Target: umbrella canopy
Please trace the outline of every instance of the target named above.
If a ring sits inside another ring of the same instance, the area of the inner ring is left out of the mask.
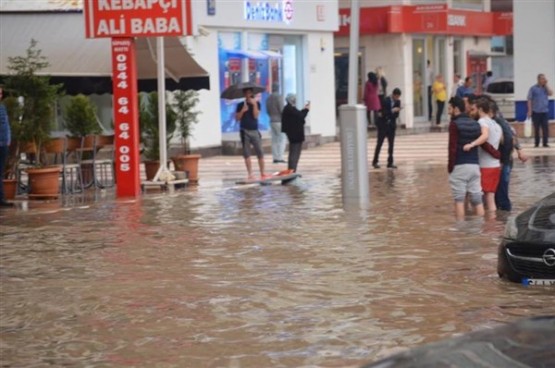
[[[234,99],[243,98],[244,94],[243,89],[252,89],[254,94],[262,93],[266,91],[266,87],[254,83],[248,82],[242,82],[230,86],[224,90],[221,94],[221,98],[226,99],[230,99],[230,100]]]

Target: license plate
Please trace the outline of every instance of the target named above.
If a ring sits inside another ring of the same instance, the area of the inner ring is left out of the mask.
[[[555,286],[555,279],[541,279],[523,278],[522,280],[522,284],[528,286]]]

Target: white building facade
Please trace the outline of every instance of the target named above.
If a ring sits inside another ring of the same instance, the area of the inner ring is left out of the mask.
[[[239,124],[234,118],[235,108],[239,100],[224,100],[220,98],[221,92],[230,85],[242,81],[249,81],[265,86],[267,91],[258,96],[262,106],[262,112],[259,119],[259,126],[264,135],[269,134],[269,120],[264,103],[273,86],[277,87],[281,94],[296,93],[299,107],[311,99],[311,111],[307,118],[307,129],[310,133],[332,138],[336,136],[334,82],[333,36],[338,27],[338,1],[321,0],[317,1],[272,0],[260,1],[238,0],[228,1],[192,1],[193,13],[193,29],[197,35],[183,38],[187,49],[210,75],[210,90],[200,90],[199,122],[193,129],[192,148],[220,147],[223,140],[239,138]]]
[[[372,0],[362,0],[360,4],[360,60],[359,81],[361,90],[369,71],[375,71],[377,67],[382,67],[388,81],[388,94],[397,86],[402,92],[402,101],[405,108],[401,113],[400,120],[408,128],[413,128],[420,123],[429,121],[428,87],[433,81],[428,77],[427,64],[429,59],[433,76],[442,74],[449,94],[454,88],[453,76],[456,72],[463,78],[472,77],[476,93],[480,93],[485,72],[491,69],[491,36],[512,33],[512,13],[490,12],[490,0],[432,0],[422,1],[392,0],[388,1]],[[350,15],[350,0],[341,0],[339,14],[339,30],[336,34],[335,41],[336,52],[335,56],[336,70],[342,71],[341,65],[348,55]],[[340,104],[343,99],[344,77],[339,76],[335,91]],[[435,116],[435,102],[433,98],[431,108]],[[444,120],[448,119],[445,110]]]
[[[514,20],[514,64],[516,121],[525,121],[527,109],[526,102],[528,92],[531,86],[537,83],[537,74],[544,73],[552,90],[555,89],[555,1],[528,0],[530,1],[514,0],[513,4]],[[555,119],[555,96],[551,96],[549,103],[549,116],[551,120]]]

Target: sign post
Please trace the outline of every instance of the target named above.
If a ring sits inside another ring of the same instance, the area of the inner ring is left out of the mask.
[[[115,140],[116,184],[116,191],[117,197],[136,197],[140,194],[139,143],[138,106],[135,49],[135,41],[131,38],[112,38],[113,95],[114,130]]]
[[[115,136],[117,197],[136,197],[140,195],[139,140],[137,74],[136,69],[134,37],[159,37],[159,45],[163,45],[161,37],[192,35],[191,0],[148,0],[142,1],[100,0],[84,0],[85,32],[87,38],[112,38],[113,101]],[[165,79],[164,70],[163,47],[158,47],[158,79]],[[159,109],[161,132],[165,132],[165,104],[162,100],[163,109]],[[164,143],[161,148],[165,149],[165,134],[161,134],[160,141]],[[158,95],[163,97],[166,90],[159,90]],[[159,87],[164,88],[164,83],[159,83]],[[166,157],[168,152],[164,152],[162,157]]]

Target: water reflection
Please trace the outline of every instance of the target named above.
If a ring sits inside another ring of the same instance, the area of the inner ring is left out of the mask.
[[[554,314],[553,291],[547,288],[526,288],[499,280],[495,272],[497,244],[508,214],[500,212],[492,219],[473,218],[457,223],[452,216],[451,198],[445,167],[419,166],[371,172],[371,201],[368,210],[345,211],[342,206],[340,182],[338,176],[324,174],[286,186],[237,187],[227,182],[223,188],[182,192],[171,195],[149,195],[135,201],[110,200],[70,207],[37,208],[0,213],[2,307],[0,353],[4,365],[17,366],[256,367],[306,367],[357,366],[404,348],[531,315]],[[555,188],[554,164],[546,160],[514,168],[511,188],[516,213]]]

